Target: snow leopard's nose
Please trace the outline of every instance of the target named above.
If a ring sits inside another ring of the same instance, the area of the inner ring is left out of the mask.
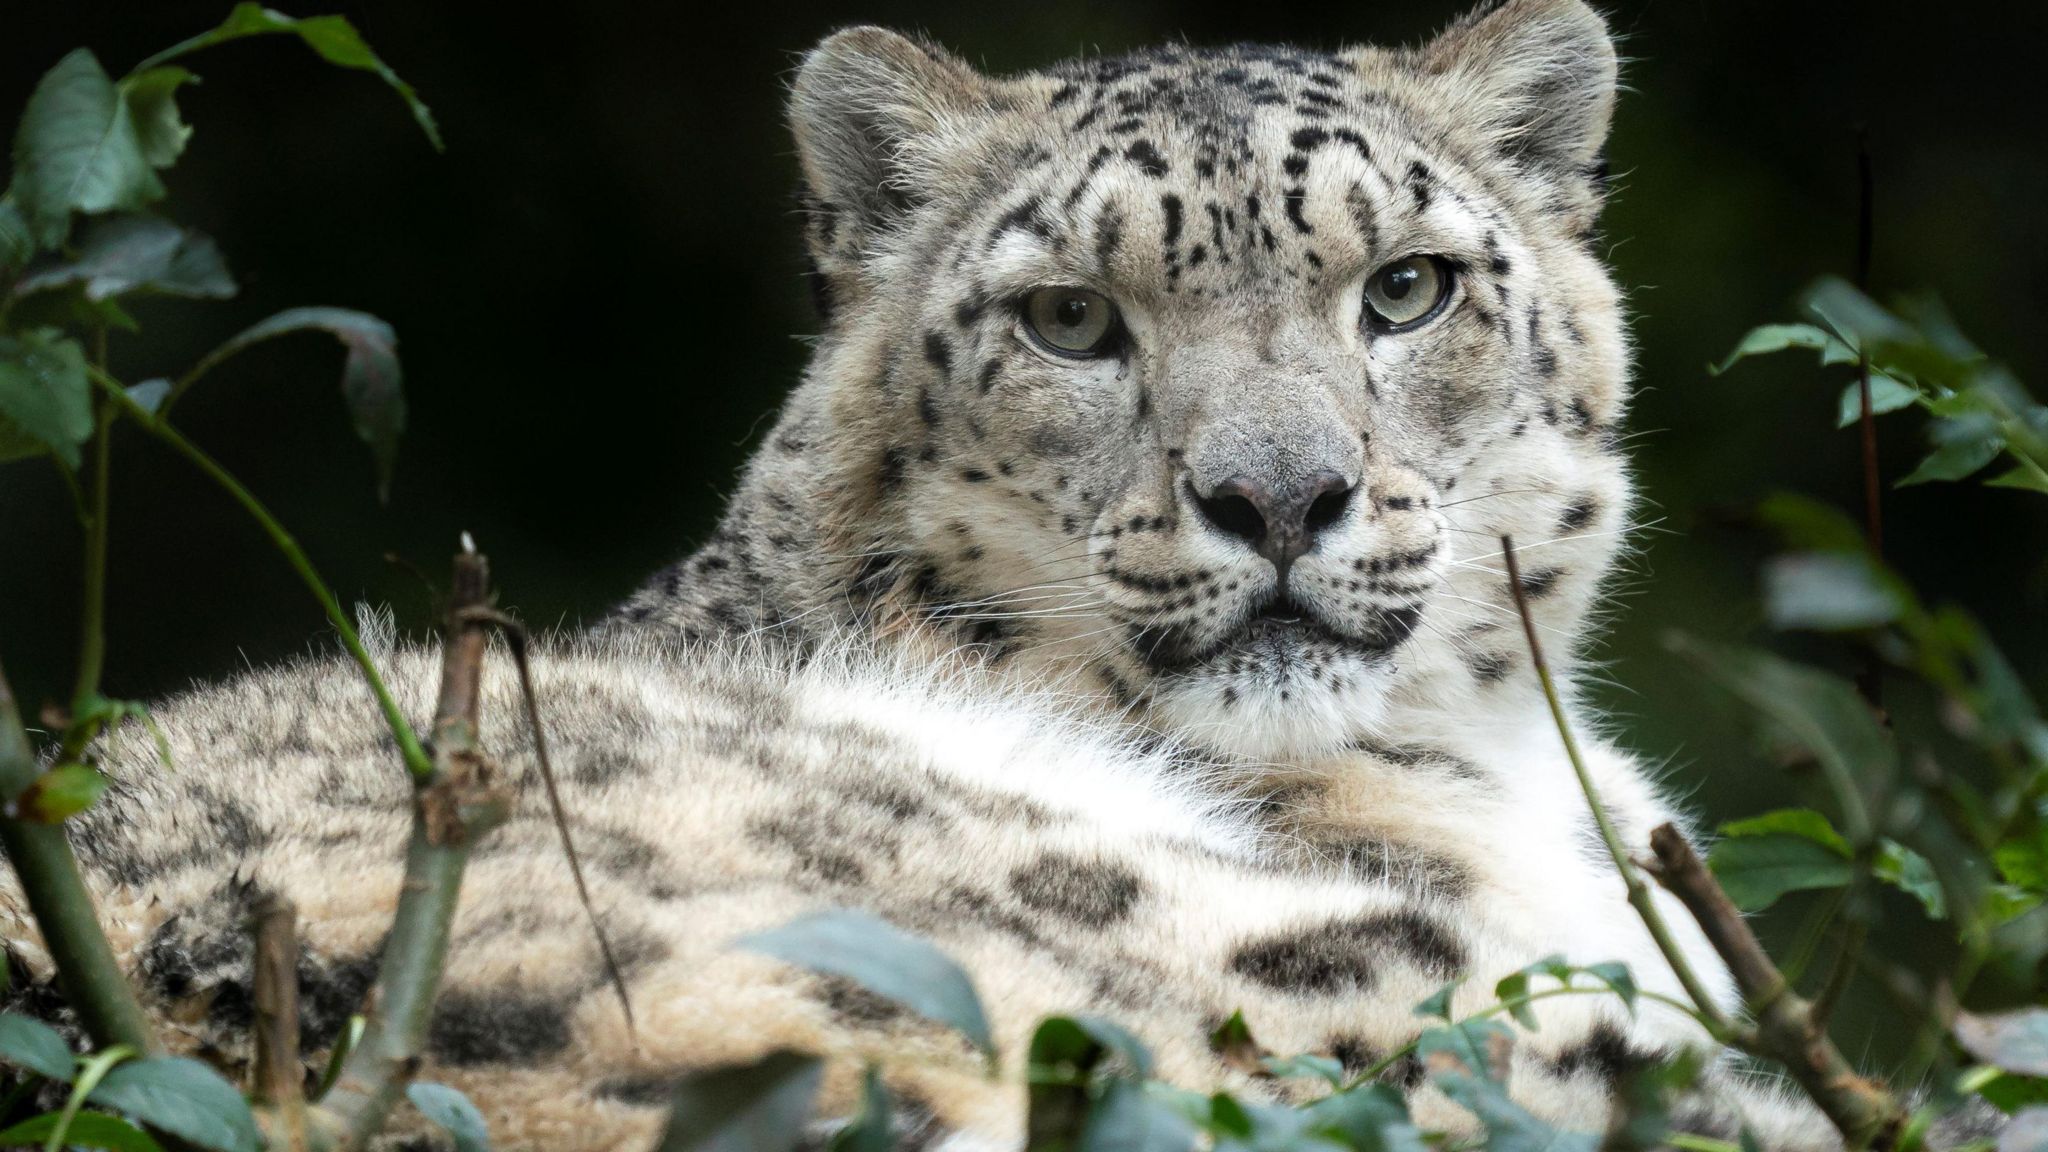
[[[1211,528],[1242,540],[1275,565],[1283,585],[1293,561],[1312,547],[1319,535],[1344,517],[1356,484],[1340,473],[1323,469],[1281,489],[1244,475],[1231,476],[1204,492],[1190,482],[1190,490],[1196,508]]]

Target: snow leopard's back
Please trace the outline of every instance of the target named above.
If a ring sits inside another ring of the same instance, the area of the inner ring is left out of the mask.
[[[1158,1075],[1194,1089],[1274,1090],[1220,1064],[1206,1038],[1236,1009],[1275,1052],[1321,1052],[1358,1071],[1414,1037],[1412,1005],[1461,974],[1478,988],[1532,959],[1544,943],[1471,913],[1488,898],[1458,853],[1381,838],[1369,827],[1305,837],[1224,778],[1075,716],[1071,701],[1011,693],[973,675],[948,677],[869,655],[817,658],[801,670],[759,646],[681,649],[583,642],[543,655],[536,667],[564,795],[601,915],[623,963],[638,1027],[628,1032],[544,809],[506,663],[487,674],[487,737],[523,790],[517,817],[479,848],[468,876],[423,1077],[459,1086],[484,1109],[498,1147],[562,1150],[638,1147],[656,1133],[673,1083],[685,1073],[793,1047],[831,1057],[820,1116],[850,1115],[861,1068],[877,1061],[920,1141],[956,1137],[966,1146],[1012,1147],[1022,1134],[1024,1044],[1046,1015],[1096,1013],[1132,1028],[1158,1055]],[[299,905],[307,951],[301,974],[309,1061],[316,1061],[367,992],[400,879],[409,788],[354,668],[342,660],[306,660],[174,699],[158,711],[176,767],[163,767],[151,735],[131,725],[110,742],[105,763],[119,784],[74,830],[114,944],[176,1045],[235,1067],[250,1056],[250,906],[260,893],[283,893]],[[833,905],[864,908],[931,939],[969,969],[989,1009],[1005,1075],[992,1081],[966,1041],[844,981],[817,978],[727,945],[737,937]],[[1538,1113],[1582,1131],[1605,1125],[1612,1079],[1670,1039],[1589,998],[1557,1007],[1517,1051],[1517,1091]],[[14,994],[47,1010],[49,969],[11,879],[0,890],[0,921],[29,981]],[[395,688],[416,718],[429,707],[434,661],[421,649],[386,652]],[[1391,1067],[1425,1123],[1464,1126],[1409,1059]],[[1730,1117],[1701,1115],[1702,1126],[1726,1133]]]

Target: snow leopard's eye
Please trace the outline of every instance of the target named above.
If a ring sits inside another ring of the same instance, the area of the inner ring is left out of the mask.
[[[1382,332],[1397,332],[1415,328],[1435,317],[1451,294],[1452,278],[1442,257],[1418,255],[1395,261],[1379,269],[1367,280],[1364,291],[1366,325]]]
[[[1076,287],[1052,287],[1036,290],[1025,300],[1023,309],[1025,325],[1035,340],[1049,352],[1068,358],[1090,358],[1108,355],[1115,351],[1121,334],[1121,324],[1114,304],[1099,293]]]

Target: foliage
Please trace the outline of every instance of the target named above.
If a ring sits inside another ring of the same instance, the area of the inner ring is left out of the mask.
[[[1815,892],[1819,902],[1788,975],[1821,1022],[1849,980],[1876,978],[1917,1024],[1917,1048],[1892,1083],[1934,1085],[1927,1111],[1897,1133],[1908,1152],[1930,1113],[1975,1096],[2013,1117],[2000,1147],[2048,1148],[2048,1011],[2041,1006],[2048,955],[2048,721],[1985,630],[1962,609],[1924,600],[1849,516],[1808,499],[1781,494],[1757,512],[1787,545],[1761,572],[1763,617],[1778,631],[1824,634],[1866,668],[1858,681],[1768,652],[1673,637],[1672,649],[1752,711],[1769,753],[1812,786],[1812,803],[1726,824],[1708,858],[1722,893],[1749,912]],[[108,786],[90,758],[93,739],[110,724],[147,712],[99,692],[111,429],[125,419],[211,475],[262,524],[317,597],[363,671],[417,780],[434,770],[325,583],[259,502],[168,423],[177,401],[221,362],[275,336],[322,331],[343,344],[342,401],[372,457],[379,498],[388,497],[406,410],[395,333],[379,318],[343,308],[292,308],[256,322],[182,372],[127,385],[108,370],[109,340],[139,328],[129,306],[148,297],[220,302],[238,286],[214,241],[160,214],[165,182],[191,138],[176,97],[198,78],[179,61],[202,49],[253,36],[295,37],[324,62],[377,76],[403,100],[434,147],[442,143],[429,110],[341,17],[294,18],[241,3],[221,25],[152,56],[116,80],[87,48],[61,58],[34,89],[14,135],[10,179],[0,203],[0,462],[47,460],[74,493],[88,557],[79,677],[51,758],[36,762],[0,683],[0,828],[11,856],[43,851],[77,882],[60,829]],[[1543,1027],[1542,1000],[1595,996],[1632,1016],[1646,999],[1690,1016],[1715,1038],[1764,1059],[1754,1020],[1725,1021],[1711,1005],[1643,990],[1627,967],[1544,957],[1497,981],[1485,1006],[1454,1016],[1451,985],[1417,1006],[1412,1039],[1359,1070],[1319,1053],[1270,1054],[1241,1013],[1217,1028],[1211,1046],[1250,1087],[1204,1095],[1157,1079],[1147,1046],[1113,1020],[1064,1015],[1039,1022],[1024,1053],[1028,1146],[1034,1152],[1486,1149],[1490,1152],[1586,1152],[1674,1145],[1696,1152],[1733,1152],[1735,1146],[1673,1131],[1676,1104],[1702,1077],[1704,1058],[1688,1052],[1622,1077],[1615,1113],[1604,1132],[1558,1130],[1516,1102],[1506,1083],[1515,1044]],[[1714,373],[1756,356],[1801,349],[1857,375],[1826,401],[1840,426],[1914,410],[1924,414],[1928,451],[1897,485],[1967,481],[2048,494],[2048,414],[2008,369],[1982,354],[1931,298],[1885,306],[1832,277],[1805,294],[1803,320],[1753,329]],[[61,971],[103,1007],[88,1056],[30,1017],[0,1013],[0,1059],[15,1087],[0,1105],[0,1146],[252,1150],[265,1146],[256,1108],[206,1064],[161,1053],[146,1032],[118,1026],[134,999],[88,931],[71,939],[43,923]],[[868,915],[830,909],[744,940],[739,946],[866,989],[960,1034],[959,1055],[997,1073],[997,1045],[971,979],[936,947]],[[778,1050],[749,1065],[703,1071],[679,1085],[661,1148],[786,1152],[803,1140],[824,1071],[818,1056]],[[867,1068],[859,1104],[832,1138],[839,1152],[876,1152],[895,1144],[894,1104],[877,1068]],[[456,1090],[414,1082],[404,1095],[465,1152],[488,1147],[483,1116]],[[1476,1140],[1421,1128],[1393,1079],[1410,1067],[1471,1117]],[[1885,931],[1909,916],[1945,925],[1956,951],[1915,965]],[[324,1098],[366,1026],[355,1019],[313,1101]],[[1804,961],[1831,941],[1831,961],[1815,976]],[[1617,847],[1615,865],[1635,886],[1642,880]],[[24,1115],[61,1094],[60,1109]],[[1647,923],[1651,901],[1631,887]]]

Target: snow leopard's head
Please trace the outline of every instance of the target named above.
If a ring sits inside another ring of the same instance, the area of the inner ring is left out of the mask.
[[[1528,665],[1502,562],[1500,536],[1515,537],[1531,602],[1562,657],[1575,641],[1628,513],[1629,485],[1617,443],[1629,360],[1617,291],[1595,253],[1617,59],[1601,17],[1577,0],[1511,0],[1463,20],[1420,49],[1166,48],[990,77],[932,46],[872,27],[837,33],[804,59],[791,100],[818,288],[829,322],[806,382],[752,469],[751,521],[727,520],[742,562],[786,617],[838,601],[870,621],[921,621],[1028,677],[1071,672],[1157,725],[1245,757],[1316,754],[1384,733],[1403,711],[1494,691]],[[829,522],[814,546],[799,524]]]

